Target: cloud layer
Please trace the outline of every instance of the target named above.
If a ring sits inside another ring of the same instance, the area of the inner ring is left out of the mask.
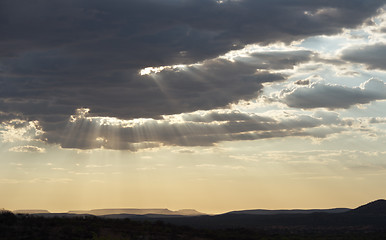
[[[63,132],[54,131],[47,132],[44,136],[48,142],[59,144],[65,148],[92,149],[96,148],[130,150],[135,151],[139,149],[163,146],[210,146],[223,141],[251,140],[295,136],[307,136],[319,138],[323,138],[331,134],[343,131],[353,123],[348,120],[340,119],[336,113],[318,112],[313,116],[301,115],[295,115],[276,118],[269,117],[235,111],[209,111],[165,116],[160,120],[148,119],[141,119],[126,121],[111,118],[89,117],[86,109],[79,109],[78,114],[73,116],[71,122]]]
[[[357,46],[346,49],[342,52],[342,59],[348,61],[356,63],[361,63],[367,65],[369,68],[374,69],[379,69],[386,70],[386,45],[382,43],[377,43],[379,44],[369,45]]]
[[[89,116],[125,119],[145,118],[162,119],[162,115],[167,115],[222,108],[239,101],[256,98],[264,83],[284,81],[286,76],[277,72],[311,60],[314,53],[306,50],[259,52],[233,61],[218,57],[232,50],[241,49],[248,44],[257,43],[262,45],[279,42],[287,43],[320,34],[329,35],[341,32],[343,28],[351,28],[359,25],[374,14],[385,1],[373,0],[363,1],[341,0],[336,1],[280,0],[247,0],[237,1],[189,0],[180,1],[170,0],[159,1],[153,0],[42,0],[38,1],[20,0],[2,0],[0,6],[0,121],[9,121],[15,118],[38,122],[46,133],[43,138],[51,142],[57,142],[70,147],[57,137],[69,126],[68,119],[77,109],[90,108]],[[233,126],[221,126],[230,132],[230,136],[223,135],[221,139],[255,139],[263,136],[245,134],[233,135]],[[158,73],[140,75],[141,68],[171,66],[176,64],[185,66],[167,67]],[[202,141],[204,145],[220,141],[212,136],[190,137],[190,143]],[[179,145],[183,140],[146,138],[142,141],[156,141]],[[175,131],[173,127],[164,123],[158,126],[163,131]],[[304,107],[299,103],[295,100],[287,99],[289,105]],[[84,147],[74,144],[74,147],[87,148],[94,145],[85,140]],[[348,59],[351,52],[347,52],[343,55]],[[346,107],[351,103],[342,103],[341,107]],[[131,132],[124,136],[133,136]]]
[[[348,108],[354,105],[361,104],[366,104],[376,100],[386,100],[386,84],[381,80],[373,78],[363,83],[360,87],[356,87],[352,88],[334,84],[328,84],[321,82],[316,82],[306,86],[300,87],[296,87],[292,89],[286,89],[282,90],[279,97],[280,101],[284,103],[290,107],[307,109],[318,108],[327,108],[331,109],[344,108]]]

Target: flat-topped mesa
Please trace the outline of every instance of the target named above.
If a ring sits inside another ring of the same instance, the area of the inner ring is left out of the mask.
[[[206,214],[199,212],[194,209],[180,209],[182,210],[174,211],[175,214],[180,215],[189,216],[193,216],[206,215]]]
[[[80,210],[70,211],[67,213],[72,214],[89,214],[97,216],[109,215],[120,214],[141,215],[155,214],[156,215],[181,215],[186,216],[205,215],[193,209],[184,209],[176,211],[172,211],[166,208],[158,209],[140,209],[128,208],[126,209],[102,209],[84,210]]]

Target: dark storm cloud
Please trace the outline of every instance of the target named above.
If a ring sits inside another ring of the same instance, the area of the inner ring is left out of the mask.
[[[48,135],[65,128],[69,117],[77,108],[88,107],[94,116],[106,116],[130,119],[141,117],[159,118],[163,115],[225,107],[231,103],[256,97],[265,82],[282,81],[286,76],[270,73],[271,69],[285,69],[312,59],[312,53],[307,51],[297,51],[282,53],[257,53],[250,56],[251,63],[240,61],[233,62],[215,58],[231,50],[243,48],[247,44],[255,43],[266,44],[277,42],[288,42],[319,34],[333,34],[341,31],[343,27],[354,27],[371,17],[384,2],[379,0],[360,1],[344,0],[335,1],[281,0],[263,0],[225,1],[221,5],[212,0],[49,0],[32,1],[28,0],[1,0],[0,8],[0,111],[9,114],[23,114],[23,119],[37,120]],[[197,63],[201,66],[189,66],[182,70],[168,69],[150,76],[138,76],[140,68]]]
[[[58,131],[46,132],[47,142],[59,144],[64,148],[93,149],[98,148],[128,150],[133,151],[146,148],[152,148],[160,146],[210,146],[221,141],[235,141],[297,136],[305,136],[323,138],[333,133],[343,131],[345,127],[351,125],[350,121],[340,119],[338,115],[334,113],[317,112],[315,116],[297,115],[279,119],[247,113],[243,113],[235,111],[231,112],[210,111],[203,113],[193,113],[167,117],[157,120],[150,119],[139,122],[116,122],[97,117],[89,117],[87,113],[80,110],[71,123],[60,134]]]
[[[299,87],[292,89],[286,89],[281,92],[279,97],[280,101],[286,104],[290,107],[309,109],[312,108],[327,108],[331,109],[342,108],[348,108],[357,104],[365,104],[377,100],[382,100],[386,99],[386,85],[382,80],[371,78],[359,87],[352,88],[343,86],[316,82],[306,87]]]
[[[378,43],[380,44],[370,45],[358,46],[347,49],[342,52],[342,59],[348,61],[356,63],[362,63],[368,66],[369,68],[374,69],[381,69],[386,70],[386,44]]]
[[[219,4],[212,0],[166,0],[162,1],[148,0],[43,0],[39,1],[19,0],[2,0],[1,5],[1,27],[5,34],[1,38],[4,47],[9,46],[6,56],[11,56],[28,50],[47,49],[62,49],[81,59],[92,57],[113,57],[128,66],[140,67],[197,61],[216,56],[227,51],[231,48],[239,48],[243,45],[256,42],[268,43],[278,41],[286,42],[312,35],[337,33],[344,27],[352,27],[361,23],[375,12],[384,2],[379,0],[357,1],[348,0],[328,1],[317,0],[312,2],[305,0],[269,0],[257,1],[253,0],[231,1]],[[132,57],[124,57],[128,52]]]
[[[107,81],[95,79],[91,82],[81,82],[64,79],[60,81],[54,81],[50,78],[41,77],[36,81],[24,78],[14,79],[6,87],[0,90],[1,95],[7,98],[6,102],[0,102],[0,107],[7,111],[21,112],[32,118],[36,118],[43,122],[70,115],[79,107],[89,107],[94,115],[118,117],[125,119],[136,117],[156,117],[160,115],[194,111],[194,110],[218,108],[240,100],[246,100],[256,97],[256,93],[262,89],[262,83],[277,81],[281,81],[286,78],[282,75],[269,73],[270,68],[278,68],[281,62],[286,61],[285,68],[289,68],[299,63],[309,61],[312,55],[310,51],[282,51],[256,54],[244,59],[232,62],[225,59],[217,59],[207,60],[198,65],[187,66],[181,69],[166,69],[156,74],[139,76],[137,70],[113,75],[114,79]],[[28,102],[22,98],[29,98]],[[266,60],[264,56],[270,56]]]
[[[94,115],[117,117],[124,119],[128,119],[136,117],[157,117],[161,115],[192,111],[202,109],[209,109],[221,107],[240,100],[246,100],[256,97],[257,92],[262,89],[262,83],[268,82],[281,81],[286,78],[280,74],[272,74],[265,70],[259,71],[251,64],[239,62],[233,62],[223,59],[207,60],[199,66],[188,66],[181,69],[166,69],[156,74],[140,76],[136,73],[127,73],[126,76],[116,75],[114,80],[106,82],[96,80],[87,84],[80,84],[72,82],[65,85],[61,82],[50,82],[50,79],[40,79],[38,84],[31,83],[30,79],[21,79],[15,80],[6,88],[0,89],[0,94],[8,99],[0,102],[0,109],[7,111],[21,112],[31,118],[35,118],[41,121],[51,121],[55,118],[68,117],[75,112],[75,108],[88,107]],[[25,89],[13,85],[16,81],[18,85],[26,85]],[[28,102],[22,98],[29,98]]]

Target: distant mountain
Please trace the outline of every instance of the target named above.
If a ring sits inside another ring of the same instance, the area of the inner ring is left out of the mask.
[[[194,216],[207,215],[203,213],[201,213],[193,209],[185,209],[176,211],[172,211],[168,209],[138,209],[128,208],[126,209],[97,209],[91,210],[71,211],[67,212],[70,214],[89,214],[97,216],[114,215],[169,215],[174,216],[172,215],[185,216]]]
[[[168,215],[173,213],[173,212],[167,209],[94,209],[92,210],[73,211],[69,211],[68,213],[73,214],[91,214],[97,216],[107,215],[118,214],[127,214],[138,215],[153,214],[157,214]]]
[[[285,210],[268,210],[264,209],[246,210],[234,211],[226,213],[227,214],[241,214],[262,215],[267,215],[288,214],[302,214],[323,213],[342,213],[350,211],[352,209],[346,208],[334,208],[332,209],[313,209],[305,210],[301,209]]]
[[[174,211],[167,209],[135,209],[131,208],[125,209],[99,209],[80,211],[70,211],[67,213],[48,213],[44,210],[22,210],[26,213],[35,214],[46,217],[66,217],[89,216],[93,215],[112,219],[122,219],[129,218],[135,220],[161,221],[177,225],[184,225],[198,228],[213,229],[238,228],[257,229],[359,229],[380,229],[386,232],[386,200],[377,200],[351,210],[346,208],[322,209],[300,210],[302,209],[288,210],[266,210],[262,209],[235,211],[217,215],[206,215],[195,210],[189,209]]]
[[[183,210],[174,211],[174,214],[177,215],[192,216],[206,215],[206,214],[199,212],[193,209],[181,209]]]
[[[15,214],[35,214],[50,213],[50,212],[46,210],[36,209],[27,209],[25,210],[17,210],[11,211]]]
[[[142,214],[115,214],[97,217],[93,215],[64,213],[49,213],[45,210],[19,210],[15,212],[33,213],[35,217],[27,217],[20,215],[15,215],[5,211],[0,216],[0,239],[89,239],[97,237],[99,239],[154,239],[161,240],[172,239],[233,240],[272,239],[335,239],[346,240],[359,239],[386,239],[386,200],[378,200],[364,205],[352,210],[343,209],[283,210],[250,210],[230,212],[225,214],[192,216],[178,215],[172,215],[168,213],[196,214],[196,210],[189,210],[171,211],[167,209],[98,209],[87,211],[74,211],[78,212],[93,212],[99,214],[109,212],[129,212]],[[143,214],[149,212],[157,212],[162,214]],[[119,220],[129,218],[131,221]]]
[[[353,213],[351,214],[369,215],[386,216],[386,200],[380,199],[378,200],[377,200],[361,206],[349,212]]]
[[[194,216],[175,215],[154,214],[137,215],[133,214],[111,214],[109,215],[102,215],[98,217],[113,219],[124,219],[143,220],[159,219],[163,219],[168,218],[166,219],[173,218],[189,218]]]
[[[207,228],[214,229],[235,228],[260,229],[339,229],[343,228],[352,229],[381,229],[386,231],[386,200],[378,200],[351,210],[342,208],[322,210],[254,210],[237,211],[213,216],[203,216],[179,218],[151,218],[154,220],[161,220],[172,224],[181,225],[185,225],[198,228]]]

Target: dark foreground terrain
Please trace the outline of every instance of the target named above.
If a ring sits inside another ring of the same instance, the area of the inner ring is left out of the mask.
[[[15,214],[8,211],[2,211],[0,215],[0,239],[37,239],[41,240],[48,239],[107,239],[111,240],[138,239],[158,240],[169,239],[218,240],[277,239],[354,239],[386,239],[386,200],[378,200],[355,209],[337,213],[315,212],[308,214],[281,214],[267,215],[236,213],[230,213],[213,216],[145,218],[147,216],[127,218],[98,217],[89,215],[47,216]]]

